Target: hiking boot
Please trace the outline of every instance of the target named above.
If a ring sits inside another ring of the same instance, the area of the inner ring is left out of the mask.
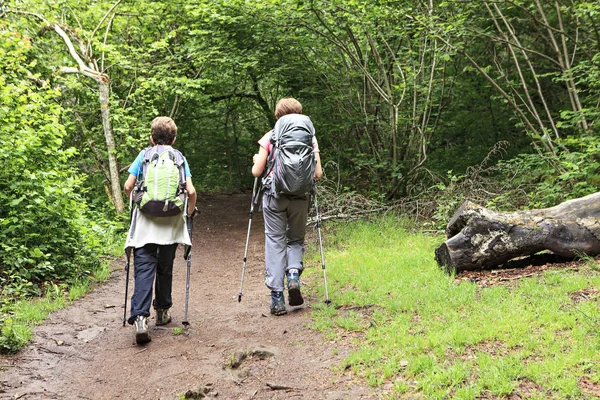
[[[304,302],[300,290],[300,285],[299,274],[296,272],[288,272],[287,277],[287,282],[288,294],[289,298],[288,300],[290,306],[301,306]]]
[[[270,310],[270,314],[278,316],[283,315],[287,313],[283,292],[273,291],[271,293],[271,301],[272,299]]]
[[[168,309],[156,309],[156,325],[158,326],[165,325],[171,322],[171,317],[169,313]]]
[[[134,323],[136,343],[139,345],[147,343],[151,341],[151,338],[149,333],[148,322],[148,318],[140,315],[136,319]]]

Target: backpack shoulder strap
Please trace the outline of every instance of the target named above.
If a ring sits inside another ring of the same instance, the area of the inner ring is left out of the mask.
[[[142,182],[144,181],[147,174],[147,167],[150,160],[155,146],[149,146],[144,149],[144,153],[142,161],[142,173],[141,177],[142,178],[138,177],[138,182]]]
[[[185,189],[186,184],[185,165],[186,159],[183,155],[178,149],[172,148],[175,158],[174,162],[177,166],[179,170],[180,181],[180,185],[182,190]]]
[[[177,166],[179,166],[183,165],[185,161],[185,157],[183,155],[178,149],[173,148],[170,150],[172,150],[175,156],[175,160],[174,161]]]
[[[278,139],[276,136],[275,129],[273,129],[269,132],[270,134],[269,140],[272,146],[270,151],[267,156],[267,168],[266,168],[264,173],[264,177],[266,177],[270,174],[273,169],[274,154],[278,144]]]

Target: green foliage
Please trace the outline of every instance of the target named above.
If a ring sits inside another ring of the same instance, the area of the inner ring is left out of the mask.
[[[393,391],[389,397],[441,399],[450,398],[510,397],[555,398],[592,398],[578,382],[585,378],[596,383],[600,372],[600,336],[596,333],[600,312],[597,306],[597,296],[588,296],[600,283],[598,269],[548,271],[541,275],[491,287],[480,287],[467,280],[457,280],[445,274],[433,261],[433,249],[444,239],[407,231],[411,226],[394,217],[387,217],[378,221],[340,224],[325,237],[329,292],[334,305],[313,307],[314,327],[324,332],[327,337],[350,345],[354,348],[340,366],[374,386],[389,384]],[[323,298],[320,269],[309,267],[306,271],[318,298]],[[319,266],[320,255],[313,252],[306,265]]]
[[[31,301],[23,299],[15,302],[3,305],[0,309],[0,353],[15,353],[29,341],[33,335],[32,330],[34,326],[39,324],[47,317],[49,313],[65,306],[64,287],[51,284],[46,291],[45,295],[42,299]]]
[[[172,328],[172,334],[176,336],[178,335],[182,335],[185,331],[186,330],[182,327],[174,327],[176,328]]]
[[[107,222],[102,213],[89,211],[81,194],[85,176],[76,169],[72,161],[77,153],[74,148],[63,146],[66,133],[61,121],[63,110],[58,102],[59,92],[49,87],[30,71],[36,66],[30,57],[31,47],[30,39],[0,24],[0,69],[4,72],[0,77],[0,155],[3,167],[0,173],[0,284],[0,352],[14,352],[30,339],[32,326],[41,322],[52,310],[65,305],[63,284],[74,282],[68,294],[70,299],[78,298],[87,290],[89,277],[95,273],[96,278],[105,279],[110,272],[100,257],[118,247],[114,236],[116,225]],[[33,295],[44,297],[36,301],[26,300]],[[59,286],[54,282],[64,282]]]
[[[600,186],[600,140],[599,136],[586,135],[579,137],[569,137],[558,142],[559,146],[555,156],[544,155],[540,153],[524,153],[488,166],[489,155],[479,166],[469,167],[464,174],[457,174],[449,170],[446,177],[432,182],[430,187],[420,196],[423,204],[435,204],[431,207],[422,206],[421,213],[426,225],[442,230],[461,204],[467,200],[501,211],[512,211],[520,209],[534,209],[550,207],[565,201],[585,196],[597,191]],[[502,153],[502,146],[500,142],[490,153]]]
[[[0,157],[3,167],[0,173],[0,211],[1,223],[0,264],[2,268],[0,283],[3,295],[13,295],[21,293],[42,294],[39,283],[52,279],[63,280],[74,277],[84,277],[96,265],[97,251],[87,245],[85,237],[88,229],[83,213],[84,207],[78,192],[84,177],[69,166],[69,161],[76,152],[74,148],[63,148],[64,129],[60,123],[61,109],[55,101],[58,94],[55,90],[37,87],[30,77],[27,68],[33,65],[26,55],[31,46],[28,39],[6,29],[1,29],[2,54],[0,65],[4,72],[0,79],[0,97],[2,105],[0,112]]]
[[[559,142],[563,147],[557,153],[556,157],[543,157],[538,154],[524,154],[498,164],[499,179],[512,177],[511,187],[507,188],[502,195],[490,200],[490,204],[502,208],[508,208],[516,206],[509,199],[512,193],[519,191],[525,192],[527,199],[526,208],[532,209],[550,207],[571,199],[578,198],[596,192],[600,184],[600,137],[587,135],[579,138],[567,138]]]
[[[599,87],[598,4],[577,0],[569,7],[509,1],[485,2],[388,2],[264,0],[234,1],[201,0],[190,4],[166,1],[122,2],[104,17],[115,3],[105,0],[90,2],[64,0],[58,5],[32,0],[21,0],[10,5],[43,16],[50,24],[59,21],[88,45],[97,65],[111,80],[110,114],[122,173],[148,139],[150,121],[157,115],[172,115],[179,127],[178,145],[190,162],[195,183],[202,192],[246,188],[252,183],[249,171],[258,140],[274,123],[273,109],[278,97],[296,96],[315,123],[324,161],[335,160],[345,185],[364,194],[394,197],[419,195],[426,187],[421,183],[427,173],[444,175],[449,169],[459,176],[485,159],[487,150],[500,141],[510,142],[504,157],[535,151],[530,145],[534,141],[545,158],[553,156],[544,139],[594,133],[594,123],[600,116],[597,105]],[[79,149],[71,161],[89,175],[83,196],[98,212],[106,212],[107,155],[100,121],[97,88],[90,79],[79,74],[56,74],[61,67],[74,65],[59,36],[49,29],[35,41],[31,53],[36,62],[30,71],[62,88],[57,100],[67,112],[60,116],[66,132],[62,139],[65,146]],[[43,24],[30,14],[7,13],[6,20],[21,32],[38,33]],[[561,65],[555,53],[568,52],[569,63]],[[508,24],[514,28],[516,37],[504,37]],[[551,31],[562,46],[552,46]],[[548,24],[548,31],[535,28]]]

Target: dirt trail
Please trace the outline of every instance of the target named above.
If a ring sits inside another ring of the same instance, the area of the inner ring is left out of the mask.
[[[317,333],[307,328],[310,305],[323,300],[306,298],[305,305],[281,317],[269,316],[270,295],[263,282],[264,243],[262,213],[254,213],[242,303],[238,303],[237,298],[248,220],[250,194],[227,195],[201,196],[198,204],[202,214],[195,219],[188,320],[191,324],[183,334],[175,335],[172,328],[181,326],[184,314],[186,265],[179,250],[175,263],[172,312],[173,322],[166,327],[154,327],[154,315],[150,322],[153,341],[144,347],[135,345],[132,326],[122,327],[124,280],[124,273],[120,267],[115,270],[110,280],[70,306],[51,315],[47,322],[37,328],[32,344],[15,356],[1,356],[0,399],[178,399],[183,393],[197,394],[207,391],[207,397],[230,399],[361,399],[378,397],[376,393],[357,384],[349,374],[333,370],[346,354],[346,349],[335,348]],[[235,369],[227,367],[236,352],[255,353]]]

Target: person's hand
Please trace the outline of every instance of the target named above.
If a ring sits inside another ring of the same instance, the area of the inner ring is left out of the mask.
[[[254,154],[253,157],[253,164],[257,163],[256,162],[256,160],[258,156],[258,154]]]
[[[193,218],[196,214],[200,212],[196,207],[194,207],[191,212],[188,208],[188,211],[187,215],[188,217]]]

